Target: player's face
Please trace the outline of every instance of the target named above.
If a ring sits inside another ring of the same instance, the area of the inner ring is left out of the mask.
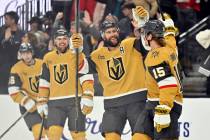
[[[31,51],[23,51],[25,52],[20,52],[21,57],[24,62],[28,65],[32,64],[33,60],[33,55]]]
[[[106,29],[106,31],[104,33],[105,37],[104,35],[104,39],[108,40],[109,41],[114,45],[117,45],[119,42],[119,33],[117,28],[114,27]]]
[[[55,41],[55,45],[58,51],[58,52],[63,53],[67,50],[68,46],[68,37],[66,36],[59,36],[57,37],[56,37]]]

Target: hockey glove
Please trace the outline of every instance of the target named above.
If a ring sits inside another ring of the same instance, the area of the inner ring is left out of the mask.
[[[23,106],[27,111],[32,113],[33,112],[36,110],[36,104],[34,100],[27,96],[23,97],[23,99],[21,101],[21,106]]]
[[[170,116],[170,112],[171,108],[169,106],[165,105],[157,105],[155,108],[155,113],[153,121],[154,119],[154,127],[156,128],[157,132],[161,132],[162,129],[165,128],[169,127],[171,121]]]
[[[48,110],[47,99],[45,98],[38,98],[37,101],[38,102],[37,105],[37,110],[41,117],[43,117],[47,118],[48,114]]]
[[[149,15],[148,11],[141,6],[136,6],[136,8],[134,9],[132,9],[133,17],[134,19],[137,23],[137,27],[139,28],[143,27],[145,23],[149,20]]]
[[[207,30],[201,31],[196,35],[196,41],[205,49],[207,49],[210,45],[210,29],[205,29]]]
[[[75,49],[78,48],[80,53],[81,51],[82,53],[83,47],[83,38],[81,34],[79,33],[73,33],[70,39],[70,50],[71,48],[72,52],[75,52]]]
[[[80,101],[81,109],[83,114],[86,115],[91,113],[93,109],[93,103],[94,105],[93,101],[93,97],[92,94],[86,92],[84,93],[83,94],[81,98],[81,103]]]
[[[177,29],[174,25],[174,23],[169,14],[165,13],[163,15],[165,19],[166,20],[162,20],[162,18],[159,18],[159,21],[160,19],[163,23],[165,27],[165,32],[164,36],[170,35],[174,35],[175,36],[179,34],[178,31],[179,33],[178,28]]]

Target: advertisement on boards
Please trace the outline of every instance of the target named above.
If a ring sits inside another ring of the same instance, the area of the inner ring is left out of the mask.
[[[209,140],[210,120],[210,108],[209,110],[210,103],[210,99],[206,98],[194,98],[192,99],[184,99],[183,110],[182,116],[179,120],[180,136],[180,140]],[[92,113],[87,116],[86,123],[87,136],[87,140],[103,140],[103,137],[101,135],[101,122],[104,110],[103,109],[103,97],[95,97],[94,100],[95,105]],[[1,116],[0,123],[0,135],[20,116],[18,105],[12,101],[8,95],[0,95],[0,105],[1,107],[0,112]],[[19,140],[31,140],[33,139],[32,135],[27,128],[27,127],[23,120],[20,120],[1,140],[13,140],[11,139]],[[127,123],[122,136],[122,140],[131,140],[131,133],[129,125]],[[63,134],[62,140],[72,140],[69,133],[67,126],[66,125]]]

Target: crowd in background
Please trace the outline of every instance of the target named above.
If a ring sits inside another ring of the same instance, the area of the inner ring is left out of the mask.
[[[133,20],[132,9],[137,5],[141,5],[148,10],[151,19],[155,19],[161,8],[163,12],[170,14],[177,28],[177,34],[185,32],[203,18],[210,15],[210,9],[209,11],[210,1],[208,0],[159,0],[159,4],[156,0],[80,0],[80,23],[79,30],[82,34],[84,39],[84,52],[86,56],[89,56],[91,52],[99,46],[101,42],[100,27],[101,22],[105,19],[112,20],[113,22],[117,22],[120,28],[120,38],[123,39],[130,36],[140,37],[139,32],[135,32]],[[52,41],[53,32],[58,26],[63,25],[69,30],[69,34],[75,32],[75,13],[74,0],[64,1],[56,1],[52,1],[52,11],[49,11],[42,17],[33,16],[28,23],[30,26],[29,31],[23,31],[18,24],[19,17],[16,12],[11,11],[4,14],[5,24],[0,29],[0,93],[7,94],[7,86],[10,69],[18,60],[18,48],[20,44],[24,42],[29,43],[34,47],[35,53],[35,57],[42,58],[48,52],[54,49],[53,40]],[[96,83],[96,89],[100,87]]]

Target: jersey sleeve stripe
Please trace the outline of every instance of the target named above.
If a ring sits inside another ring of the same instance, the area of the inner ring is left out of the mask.
[[[20,92],[17,92],[13,93],[9,93],[10,96],[14,96],[18,94]]]
[[[87,74],[89,71],[89,67],[88,62],[86,58],[83,59],[85,60],[83,60],[81,65],[80,63],[79,69],[79,73],[82,74]]]
[[[12,86],[8,88],[8,91],[10,95],[12,95],[18,93],[20,90],[20,88],[16,86]]]
[[[83,82],[88,81],[93,81],[94,79],[92,74],[88,74],[84,75],[79,78],[80,79],[80,83],[82,86]]]
[[[40,79],[39,83],[39,87],[42,88],[49,88],[50,87],[50,83],[46,80],[44,79]]]
[[[38,87],[41,89],[49,89],[49,87]]]
[[[160,87],[168,85],[177,85],[177,81],[174,76],[169,76],[171,77],[168,77],[158,82],[158,86]]]
[[[177,85],[175,84],[171,85],[160,86],[159,89],[161,89],[173,87],[177,87]]]

